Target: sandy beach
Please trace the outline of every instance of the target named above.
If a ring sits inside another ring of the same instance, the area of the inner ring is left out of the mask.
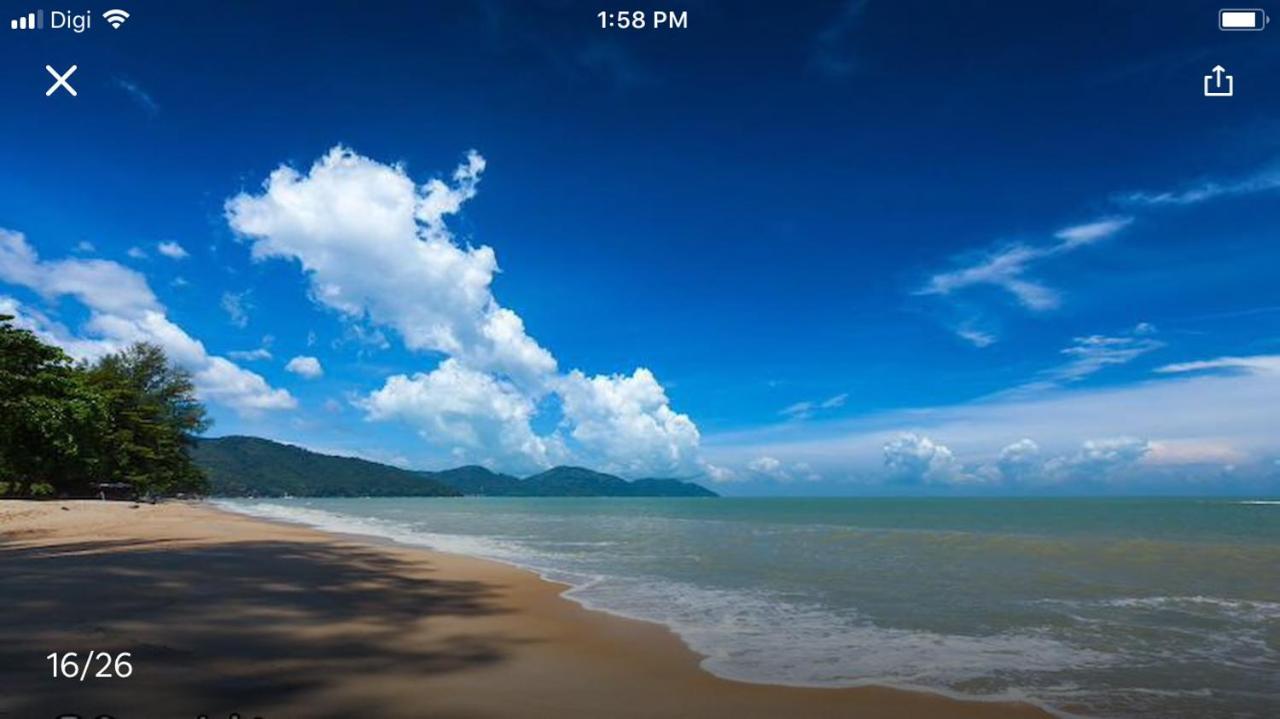
[[[195,502],[132,506],[125,503],[0,501],[0,718],[34,719],[70,713],[119,719],[241,716],[267,719],[553,717],[1049,717],[1030,705],[964,701],[889,688],[815,689],[749,684],[720,679],[699,668],[699,658],[665,627],[590,611],[560,596],[563,587],[508,565],[421,549],[381,544],[242,517]],[[122,678],[53,679],[48,653],[70,651],[131,652],[132,677]]]

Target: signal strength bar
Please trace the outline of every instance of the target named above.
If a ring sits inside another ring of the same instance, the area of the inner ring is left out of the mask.
[[[18,18],[11,19],[10,26],[11,30],[32,30],[44,28],[43,19],[43,10],[39,10]]]

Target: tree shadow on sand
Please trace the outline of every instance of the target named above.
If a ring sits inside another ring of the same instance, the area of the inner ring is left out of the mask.
[[[391,672],[425,677],[495,665],[526,638],[460,630],[448,618],[493,615],[504,611],[497,602],[502,586],[432,577],[419,562],[409,563],[389,553],[353,544],[334,545],[299,542],[242,542],[200,547],[174,542],[104,541],[41,547],[0,546],[0,717],[51,717],[74,710],[91,717],[109,711],[124,719],[140,716],[228,716],[233,710],[248,718],[256,712],[271,719],[293,703],[311,703],[338,678],[378,677]],[[135,675],[129,679],[52,680],[49,652],[131,651]],[[338,705],[310,717],[380,716],[379,708],[363,703],[358,712]]]

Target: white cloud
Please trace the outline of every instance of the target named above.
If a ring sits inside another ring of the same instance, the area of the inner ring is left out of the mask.
[[[297,259],[310,280],[313,299],[355,321],[366,319],[396,329],[409,349],[447,353],[475,369],[506,376],[524,386],[538,386],[556,371],[552,355],[527,335],[520,316],[499,305],[489,289],[498,267],[493,250],[487,246],[462,247],[452,242],[443,221],[473,195],[486,162],[474,151],[454,173],[452,186],[436,178],[418,187],[401,166],[385,165],[338,146],[314,164],[305,175],[285,166],[272,172],[260,195],[242,194],[226,202],[227,217],[233,229],[251,241],[252,257]]]
[[[498,464],[525,469],[546,468],[563,454],[555,444],[535,434],[530,424],[536,409],[534,402],[511,383],[466,367],[456,359],[446,359],[433,371],[410,376],[396,375],[388,378],[383,387],[358,402],[371,420],[401,420],[417,426],[425,439],[448,447],[457,458],[487,464]]]
[[[235,326],[242,329],[247,327],[249,321],[248,312],[250,305],[248,299],[249,291],[237,293],[227,291],[221,295],[220,306],[227,315],[231,323]]]
[[[1132,218],[1108,218],[1062,229],[1055,233],[1054,237],[1064,242],[1054,250],[1059,252],[1085,245],[1092,244],[1110,237],[1125,228],[1132,222]]]
[[[1214,439],[1199,439],[1195,440],[1176,440],[1151,442],[1148,453],[1141,459],[1144,464],[1156,466],[1202,465],[1206,464],[1221,465],[1247,462],[1249,458],[1245,453],[1234,447],[1230,443]]]
[[[566,425],[581,454],[615,471],[632,474],[689,472],[696,468],[700,434],[689,416],[673,411],[663,388],[648,369],[638,368],[630,375],[600,375],[589,377],[575,369],[557,383]]]
[[[1119,232],[1132,222],[1132,218],[1104,218],[1093,222],[1061,229],[1054,234],[1057,243],[1039,246],[1020,244],[1009,245],[988,253],[979,261],[957,269],[933,275],[924,286],[916,291],[917,295],[948,295],[961,289],[985,285],[998,287],[1012,294],[1024,307],[1036,311],[1043,311],[1057,308],[1061,302],[1059,293],[1041,282],[1025,277],[1031,266],[1043,260],[1064,254],[1084,246],[1096,243]]]
[[[82,240],[77,243],[73,250],[75,252],[81,254],[86,254],[95,252],[97,247],[91,242],[86,240]]]
[[[946,484],[961,484],[973,482],[975,478],[965,473],[950,448],[928,437],[911,432],[906,432],[884,444],[882,449],[884,465],[893,479],[914,483],[918,482]]]
[[[128,79],[116,77],[115,84],[127,93],[129,97],[150,115],[154,115],[158,112],[160,108],[158,104],[151,95],[144,90],[136,83]]]
[[[133,246],[126,251],[126,255],[131,258],[137,260],[143,260],[148,259],[147,253],[139,247]]]
[[[308,279],[313,300],[345,317],[349,332],[386,341],[377,327],[391,328],[410,350],[447,356],[433,371],[392,377],[360,403],[371,420],[399,420],[415,425],[424,438],[474,460],[533,468],[564,460],[582,461],[633,475],[682,471],[722,472],[697,460],[699,434],[691,419],[672,410],[662,387],[646,368],[630,375],[559,374],[556,358],[529,335],[520,316],[499,303],[490,290],[499,265],[491,247],[457,244],[445,222],[475,195],[486,160],[472,151],[450,177],[416,184],[401,165],[386,165],[336,146],[303,173],[285,166],[273,171],[258,194],[240,193],[226,202],[226,216],[233,229],[250,243],[254,259],[280,258],[298,261]],[[542,436],[530,429],[532,420],[548,395],[559,395],[563,420],[553,432]]]
[[[775,474],[781,470],[782,464],[778,459],[767,456],[761,456],[749,462],[747,466],[751,471],[770,475]]]
[[[1151,333],[1148,329],[1139,333],[1144,336],[1129,335],[1112,337],[1113,336],[1093,335],[1074,338],[1072,345],[1060,351],[1070,358],[1069,362],[1049,371],[1048,375],[1050,379],[1060,382],[1069,382],[1078,380],[1095,373],[1109,366],[1126,364],[1141,356],[1164,346],[1163,342],[1145,337]],[[1151,327],[1144,323],[1140,328]]]
[[[755,474],[771,479],[784,481],[790,480],[790,476],[785,472],[781,461],[773,457],[767,456],[760,456],[748,462],[746,466],[748,470]]]
[[[227,356],[233,359],[243,361],[263,361],[272,359],[273,356],[269,349],[261,347],[252,350],[234,351],[227,352]]]
[[[315,379],[323,376],[323,369],[318,359],[311,356],[294,356],[286,365],[285,370],[308,379]]]
[[[974,346],[980,348],[984,348],[993,344],[997,341],[997,337],[992,333],[974,329],[962,327],[956,330],[957,335]]]
[[[1170,364],[1159,367],[1156,371],[1163,374],[1215,371],[1234,371],[1248,373],[1255,373],[1280,374],[1280,355],[1256,355],[1252,356],[1234,357],[1230,356],[1204,360]]]
[[[738,480],[738,474],[729,468],[704,462],[701,465],[702,472],[710,481],[718,483],[726,483]]]
[[[824,400],[819,407],[826,409],[838,408],[844,406],[848,398],[848,393],[841,393]]]
[[[810,60],[813,67],[822,74],[834,79],[847,78],[856,72],[858,64],[851,50],[854,45],[853,35],[861,23],[861,19],[869,0],[846,0],[835,16],[824,23],[821,32],[815,37]]]
[[[1000,467],[1002,453],[1006,469],[1013,472],[1015,457],[1025,461],[1025,483],[1048,476],[1043,465],[1056,458],[1054,470],[1080,467],[1080,458],[1098,457],[1107,451],[1107,438],[1140,438],[1128,443],[1131,448],[1148,442],[1147,452],[1115,479],[1129,481],[1184,463],[1211,461],[1208,457],[1232,458],[1239,476],[1247,476],[1280,454],[1280,436],[1274,431],[1280,399],[1280,362],[1261,358],[1228,358],[1247,362],[1204,361],[1170,366],[1174,371],[1156,373],[1152,378],[1119,386],[1084,388],[1069,384],[1032,393],[1008,392],[960,404],[896,410],[839,421],[806,423],[781,422],[770,427],[713,435],[704,439],[705,459],[725,466],[740,466],[758,456],[770,456],[786,462],[810,461],[820,473],[836,481],[876,484],[883,480],[885,446],[905,432],[924,437],[946,437],[946,448],[964,467]],[[1043,462],[1037,470],[1029,444],[1020,440],[1033,441]],[[1171,483],[1189,480],[1192,475],[1182,473],[1164,476]]]
[[[797,402],[782,409],[779,413],[794,420],[802,420],[812,418],[818,411],[836,409],[844,406],[848,398],[848,393],[841,393],[822,400],[809,400]]]
[[[1050,476],[1061,473],[1072,477],[1079,476],[1086,479],[1096,479],[1108,473],[1138,463],[1151,449],[1151,443],[1147,440],[1126,436],[1086,440],[1075,454],[1055,458],[1046,463],[1046,471]]]
[[[179,260],[187,258],[189,254],[179,243],[171,241],[157,243],[156,250],[162,255],[171,259]]]
[[[1000,450],[996,464],[996,468],[1003,479],[1014,482],[1021,481],[1034,476],[1038,473],[1042,466],[1040,446],[1030,438],[1023,438],[1004,447]]]
[[[1156,191],[1140,191],[1120,195],[1115,198],[1120,204],[1157,206],[1178,206],[1193,205],[1226,196],[1255,194],[1280,189],[1280,170],[1270,168],[1246,177],[1227,181],[1208,180],[1176,190]]]
[[[80,333],[75,333],[36,310],[24,307],[10,297],[6,303],[27,326],[46,340],[62,347],[75,358],[90,359],[121,350],[134,342],[151,342],[163,347],[173,360],[191,371],[200,397],[206,400],[220,403],[242,412],[293,408],[297,402],[287,391],[271,388],[261,376],[242,368],[224,358],[208,354],[203,344],[170,321],[142,275],[112,261],[71,259],[43,262],[22,234],[0,229],[0,281],[28,288],[49,302],[72,296],[90,311]]]

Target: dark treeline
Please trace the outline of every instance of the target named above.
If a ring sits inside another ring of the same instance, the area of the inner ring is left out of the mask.
[[[191,375],[170,362],[161,348],[142,342],[91,363],[75,363],[60,348],[44,343],[34,333],[14,326],[12,316],[0,315],[0,497],[90,497],[103,492],[143,497],[205,492],[206,479],[187,454],[197,435],[210,426],[203,406],[196,400]]]

